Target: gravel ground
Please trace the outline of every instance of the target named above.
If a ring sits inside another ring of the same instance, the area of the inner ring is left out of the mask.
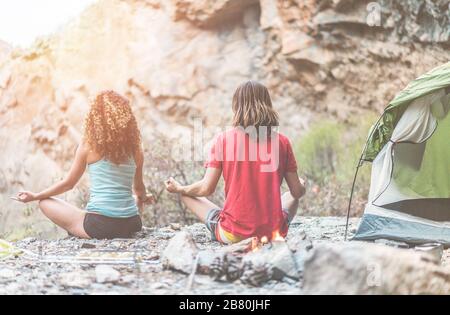
[[[261,287],[257,288],[245,285],[239,282],[229,283],[213,281],[209,276],[196,275],[190,289],[188,289],[189,276],[168,270],[164,270],[159,257],[169,241],[181,227],[175,223],[170,226],[159,229],[147,229],[134,240],[86,241],[70,238],[55,241],[41,240],[29,238],[14,244],[27,252],[17,258],[0,261],[0,294],[172,294],[213,294],[217,295],[240,294],[270,295],[277,294],[301,294],[301,282],[287,280],[280,282],[272,281]],[[300,217],[292,223],[288,238],[303,230],[315,243],[343,241],[345,228],[345,218],[323,217]],[[192,233],[199,249],[218,249],[220,244],[210,242],[209,233],[201,223],[185,227]],[[84,264],[70,263],[74,258],[78,260],[87,258],[101,260]],[[105,263],[105,259],[120,259],[129,263],[123,265]],[[352,219],[350,223],[350,232],[354,234],[358,219]],[[444,263],[448,264],[450,260],[450,252],[446,250]]]

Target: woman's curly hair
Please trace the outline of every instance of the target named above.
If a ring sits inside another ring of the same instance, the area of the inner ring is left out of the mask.
[[[104,158],[116,164],[120,164],[126,162],[141,150],[141,137],[136,120],[131,108],[130,103],[126,98],[113,91],[105,91],[96,96],[86,117],[84,127],[84,140],[92,150],[99,154]]]

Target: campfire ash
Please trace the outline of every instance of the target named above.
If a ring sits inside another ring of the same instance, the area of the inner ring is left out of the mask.
[[[214,280],[232,282],[239,280],[247,285],[260,286],[271,280],[281,281],[287,278],[298,282],[302,276],[303,262],[308,251],[312,248],[312,244],[303,232],[287,241],[276,231],[269,240],[268,236],[260,239],[254,238],[233,245],[227,246],[215,251],[211,250],[200,251],[195,244],[191,235],[184,231],[174,237],[169,243],[163,255],[163,263],[166,268],[175,270],[194,275],[196,273],[211,276]]]

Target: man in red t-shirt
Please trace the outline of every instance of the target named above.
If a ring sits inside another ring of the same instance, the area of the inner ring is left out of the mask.
[[[273,130],[278,124],[278,115],[273,108],[269,93],[266,87],[256,82],[247,82],[239,87],[233,98],[234,128],[217,136],[210,152],[208,160],[205,164],[207,171],[202,181],[184,187],[172,178],[166,182],[167,190],[172,193],[181,193],[184,204],[203,221],[211,232],[213,239],[226,244],[235,243],[251,237],[271,239],[275,235],[287,236],[289,223],[297,213],[299,199],[305,194],[305,183],[297,176],[297,165],[289,139]],[[205,198],[213,194],[222,175],[224,176],[226,200],[223,209]],[[281,196],[281,187],[284,179],[287,183],[290,191]]]

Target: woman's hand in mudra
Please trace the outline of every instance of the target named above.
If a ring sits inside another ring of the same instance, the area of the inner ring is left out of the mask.
[[[37,200],[37,194],[27,191],[20,191],[16,197],[13,197],[13,199],[23,203],[27,203],[32,202]]]
[[[154,196],[151,194],[150,194],[139,200],[141,202],[145,205],[151,205],[156,204],[156,200]]]
[[[136,201],[136,204],[139,210],[139,212],[142,216],[144,209],[144,207],[148,205],[151,205],[156,203],[156,201],[153,195],[149,194],[151,195],[147,195],[144,197],[140,197],[134,196]]]

